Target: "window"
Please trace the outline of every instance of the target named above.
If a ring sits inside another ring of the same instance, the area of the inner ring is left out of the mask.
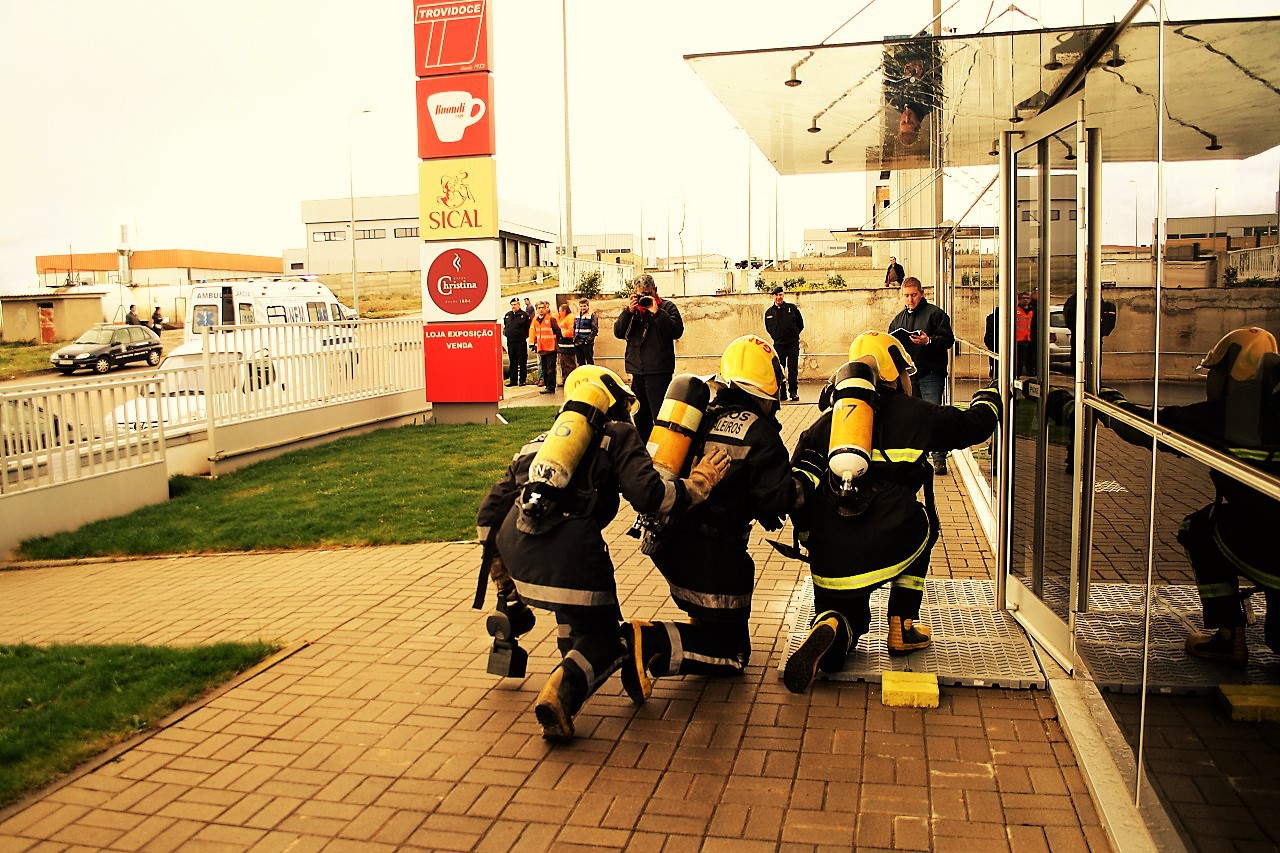
[[[1032,217],[1032,211],[1028,210],[1022,210],[1021,213],[1021,221],[1027,222],[1031,221]]]
[[[243,325],[252,325],[256,322],[252,304],[248,303],[239,303],[238,308],[238,324]]]
[[[309,322],[327,322],[329,318],[327,306],[321,302],[307,302],[307,310]]]
[[[394,229],[394,238],[419,237],[419,227],[401,227]]]
[[[318,231],[313,233],[313,242],[341,241],[345,241],[345,232],[341,231]]]
[[[290,270],[302,270],[304,267],[304,263],[300,262],[290,262]]]
[[[1061,217],[1061,211],[1058,209],[1052,209],[1050,212],[1050,217],[1051,221],[1059,221]]]
[[[287,315],[283,306],[275,305],[267,306],[266,313],[268,323],[283,323],[287,322]]]
[[[359,240],[366,239],[381,239],[386,237],[386,229],[361,229],[355,231],[355,239]]]
[[[1068,212],[1069,216],[1069,220],[1074,221],[1077,219],[1077,209],[1070,209]]]

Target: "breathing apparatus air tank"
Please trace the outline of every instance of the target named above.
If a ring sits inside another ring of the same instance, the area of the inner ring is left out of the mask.
[[[663,478],[670,481],[679,478],[687,462],[690,447],[710,401],[710,390],[704,381],[691,374],[680,374],[671,381],[650,435],[647,446],[655,467]]]
[[[570,399],[566,401],[530,465],[529,478],[521,494],[520,510],[533,519],[542,518],[552,510],[556,498],[567,486],[596,434],[604,425],[609,408],[613,405],[612,395],[601,385],[592,382],[578,384],[573,390]]]
[[[841,366],[832,378],[834,402],[829,443],[828,464],[836,487],[842,495],[852,490],[853,481],[864,474],[869,466],[872,446],[875,407],[878,400],[876,389],[877,374],[874,367],[862,361],[851,361]]]

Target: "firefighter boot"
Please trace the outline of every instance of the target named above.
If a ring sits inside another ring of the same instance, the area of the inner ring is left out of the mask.
[[[653,677],[649,668],[661,657],[670,657],[669,641],[663,628],[645,620],[635,620],[622,625],[622,636],[627,652],[621,667],[621,679],[625,691],[634,704],[642,706],[652,693]]]
[[[552,741],[568,741],[574,738],[573,718],[585,701],[587,691],[586,678],[576,665],[562,661],[553,671],[538,695],[534,709],[536,718],[543,728],[542,738]]]
[[[1185,649],[1187,654],[1232,665],[1243,666],[1247,664],[1247,649],[1244,625],[1231,628],[1219,628],[1215,633],[1210,635],[1195,633],[1188,635],[1185,642]]]
[[[535,623],[534,613],[525,603],[513,594],[513,601],[500,596],[497,609],[486,619],[486,631],[495,638],[488,661],[487,672],[497,676],[521,678],[525,676],[528,654],[518,643],[518,638],[532,629]]]
[[[785,687],[791,692],[800,694],[805,693],[815,679],[819,665],[835,643],[839,629],[839,623],[835,614],[825,615],[811,627],[805,639],[790,657],[785,665],[783,678]]]
[[[927,647],[932,643],[930,628],[921,624],[916,624],[913,619],[899,616],[890,616],[887,642],[888,652],[891,656],[902,656]]]

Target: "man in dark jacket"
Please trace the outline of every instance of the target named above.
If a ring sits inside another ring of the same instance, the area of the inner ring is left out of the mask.
[[[522,308],[518,298],[511,298],[510,309],[503,317],[503,331],[506,342],[509,365],[509,378],[508,387],[523,386],[527,380],[527,347],[530,317]]]
[[[897,261],[896,256],[891,256],[886,270],[885,281],[885,287],[899,287],[905,278],[904,268]]]
[[[624,628],[631,653],[621,670],[623,686],[637,705],[649,697],[653,678],[678,675],[740,675],[748,664],[751,648],[749,622],[756,567],[747,549],[753,519],[769,530],[777,530],[792,506],[795,491],[778,418],[781,371],[771,347],[758,336],[748,335],[731,342],[722,356],[719,373],[710,384],[715,392],[689,449],[692,457],[721,450],[732,460],[723,481],[700,506],[671,520],[652,541],[646,533],[645,549],[668,582],[674,603],[692,619],[688,622],[632,622]]]
[[[612,562],[601,532],[619,510],[619,491],[638,512],[682,514],[703,500],[728,469],[728,457],[711,452],[695,465],[686,479],[664,480],[629,420],[633,394],[611,370],[593,364],[576,369],[565,386],[566,401],[552,430],[524,446],[480,505],[477,520],[479,540],[496,553],[488,567],[505,613],[527,604],[554,612],[560,630],[558,644],[563,658],[540,691],[534,710],[546,740],[568,740],[574,736],[573,719],[589,697],[618,667],[626,655],[618,629],[621,616]],[[569,445],[585,440],[581,457],[569,471],[563,470]],[[556,488],[557,477],[566,477]]]
[[[675,355],[674,342],[682,336],[684,329],[682,318],[674,303],[660,298],[652,276],[643,273],[633,281],[633,293],[613,325],[615,337],[626,341],[624,364],[639,402],[635,423],[643,441],[647,441],[656,415],[675,371]]]
[[[994,388],[979,389],[967,409],[931,405],[910,396],[910,364],[897,340],[881,332],[866,331],[850,347],[850,361],[835,373],[819,402],[825,413],[800,436],[792,462],[802,493],[792,517],[799,541],[807,544],[813,581],[815,618],[807,638],[790,657],[784,669],[784,685],[795,694],[806,691],[819,670],[837,672],[870,625],[869,599],[874,590],[889,581],[887,653],[902,656],[931,645],[931,631],[917,622],[932,548],[940,532],[932,491],[933,472],[925,461],[926,451],[964,448],[990,437],[999,421],[1000,401]],[[870,446],[861,466],[849,466],[840,459],[864,439],[848,426],[856,422],[858,406],[868,409],[862,416],[870,419]],[[874,382],[874,400],[866,399],[870,387],[867,369]],[[846,476],[836,477],[837,462]],[[924,503],[916,495],[923,487]],[[861,475],[848,471],[861,467]]]
[[[902,282],[901,292],[906,306],[889,323],[889,331],[900,343],[917,368],[911,382],[913,396],[935,404],[941,405],[948,368],[948,357],[955,340],[949,316],[940,308],[926,301],[919,278],[909,277]],[[935,451],[930,454],[936,474],[947,474],[946,451]]]
[[[798,373],[799,337],[804,327],[804,321],[798,306],[786,302],[784,288],[779,286],[772,290],[773,304],[764,314],[765,329],[772,339],[778,358],[786,372],[787,389],[791,402],[798,402]]]

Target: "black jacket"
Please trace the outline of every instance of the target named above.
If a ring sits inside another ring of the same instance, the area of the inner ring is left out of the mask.
[[[886,284],[893,283],[900,284],[904,280],[905,274],[904,269],[901,264],[893,263],[887,266],[885,280]]]
[[[520,308],[506,313],[503,318],[503,333],[505,337],[527,340],[530,323],[530,317]]]
[[[888,331],[892,333],[901,328],[908,331],[923,330],[930,338],[930,343],[921,346],[899,338],[917,368],[917,375],[933,374],[946,375],[948,371],[948,354],[955,341],[950,319],[942,309],[922,299],[914,310],[902,309],[889,324]]]
[[[950,406],[937,406],[881,385],[874,417],[872,458],[868,471],[855,481],[854,496],[839,497],[827,467],[833,411],[828,410],[800,436],[792,460],[793,469],[804,484],[804,507],[791,515],[797,532],[807,532],[812,572],[816,584],[842,592],[878,584],[871,574],[905,566],[931,539],[930,520],[916,495],[932,475],[926,452],[957,449],[978,443],[991,435],[1000,419],[994,405],[986,402],[961,409]]]
[[[673,374],[675,369],[675,357],[674,342],[682,336],[685,327],[678,310],[672,301],[664,299],[659,302],[656,314],[645,311],[632,312],[624,306],[614,325],[615,337],[626,341],[625,360],[625,371],[631,375],[662,374]]]
[[[765,313],[764,320],[766,330],[775,345],[783,345],[797,343],[804,326],[803,318],[798,306],[784,301],[781,305],[771,305]]]

